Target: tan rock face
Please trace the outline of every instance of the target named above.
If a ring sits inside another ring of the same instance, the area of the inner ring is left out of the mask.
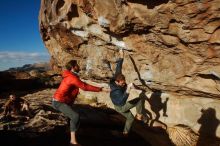
[[[126,49],[125,61],[123,66],[123,70],[128,82],[134,82],[142,87],[149,86],[152,88],[180,96],[193,96],[213,98],[219,98],[220,90],[219,86],[220,74],[220,48],[219,44],[220,8],[220,0],[204,0],[200,1],[194,0],[163,0],[159,2],[139,0],[46,0],[42,0],[39,21],[41,35],[43,40],[51,55],[51,59],[54,69],[61,69],[69,59],[74,59],[78,60],[82,70],[82,75],[86,78],[92,80],[98,79],[106,82],[111,75],[115,68],[115,62],[118,56],[117,52],[120,47]]]
[[[127,48],[125,60],[124,72],[127,77],[128,81],[140,80],[137,73],[138,71],[142,80],[146,81],[151,81],[151,85],[160,84],[167,84],[173,88],[186,88],[198,92],[203,84],[191,87],[194,79],[204,75],[211,80],[219,78],[215,76],[220,76],[219,41],[219,31],[217,28],[220,26],[219,17],[220,0],[193,1],[167,1],[155,2],[116,0],[100,1],[102,0],[77,0],[73,1],[67,0],[42,0],[39,20],[42,37],[51,55],[51,62],[55,70],[61,69],[69,59],[77,59],[81,66],[83,75],[92,79],[95,77],[105,79],[111,76],[117,57],[118,47]],[[217,96],[220,92],[217,90],[207,91]],[[170,92],[168,85],[165,89]],[[136,72],[134,68],[137,68]]]

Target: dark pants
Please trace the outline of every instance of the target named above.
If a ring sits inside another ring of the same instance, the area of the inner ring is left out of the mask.
[[[129,101],[125,103],[126,104],[122,106],[114,105],[115,106],[115,110],[121,114],[126,118],[126,124],[125,122],[124,132],[129,132],[131,128],[132,124],[134,120],[134,117],[130,110],[131,109],[134,107],[136,107],[136,110],[138,114],[142,114],[143,112],[144,100],[141,98],[136,98],[134,99]]]
[[[57,110],[61,112],[70,119],[70,131],[73,132],[77,131],[77,130],[79,126],[80,121],[79,118],[79,114],[73,110],[71,106],[64,103],[58,102],[60,101],[54,101],[53,99],[52,104],[52,106]]]

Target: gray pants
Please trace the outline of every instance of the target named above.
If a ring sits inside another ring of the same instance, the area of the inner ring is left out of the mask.
[[[125,103],[126,104],[122,106],[114,105],[116,111],[123,115],[126,119],[125,127],[124,128],[124,132],[129,132],[131,128],[132,124],[134,120],[134,117],[130,110],[131,109],[134,107],[136,107],[136,110],[138,114],[142,114],[143,112],[144,100],[141,98],[136,98],[134,99],[129,101]]]
[[[54,101],[53,99],[52,104],[52,106],[57,110],[61,112],[70,119],[70,131],[73,132],[77,131],[77,130],[79,126],[80,121],[79,118],[79,114],[73,110],[71,106],[64,103],[58,102],[60,101]]]

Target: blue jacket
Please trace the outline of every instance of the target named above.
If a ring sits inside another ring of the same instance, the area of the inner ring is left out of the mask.
[[[127,91],[126,90],[127,86],[123,87],[118,86],[115,82],[115,78],[117,74],[122,73],[121,69],[122,71],[123,58],[119,58],[121,59],[118,59],[116,69],[116,71],[113,77],[110,81],[110,89],[111,89],[110,93],[110,97],[114,105],[121,106],[123,106],[126,102],[128,98],[129,94],[125,92]]]

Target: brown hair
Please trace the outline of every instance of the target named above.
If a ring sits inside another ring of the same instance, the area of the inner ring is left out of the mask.
[[[77,61],[75,60],[70,60],[65,66],[67,70],[71,70],[71,68],[76,66],[77,65]]]
[[[125,76],[122,74],[120,73],[115,76],[115,80],[118,81],[125,80]]]

